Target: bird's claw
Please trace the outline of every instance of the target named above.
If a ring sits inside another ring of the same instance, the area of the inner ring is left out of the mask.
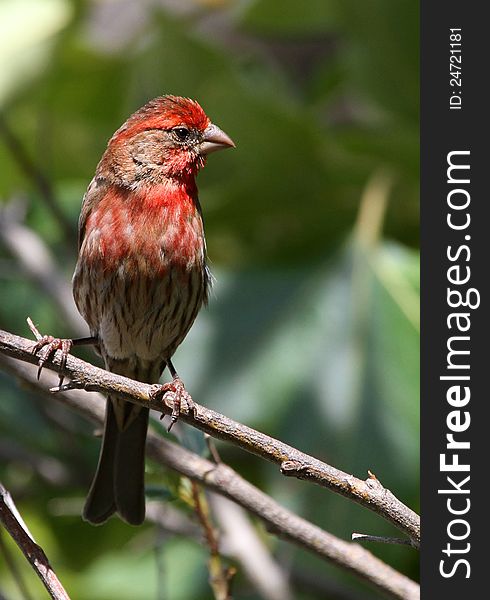
[[[155,386],[150,395],[152,400],[162,399],[167,393],[171,393],[173,397],[172,402],[172,410],[170,423],[167,431],[170,432],[173,426],[177,421],[181,412],[182,401],[184,401],[187,406],[187,411],[195,414],[195,404],[191,396],[185,388],[184,384],[180,378],[176,377],[171,382]],[[162,414],[161,419],[165,416]]]
[[[64,377],[63,372],[66,366],[68,356],[71,350],[73,343],[71,339],[66,339],[56,338],[49,335],[45,335],[38,339],[32,351],[33,354],[40,352],[38,366],[37,378],[39,379],[43,368],[45,364],[54,354],[57,350],[61,350],[61,356],[59,372],[59,387],[63,385]]]

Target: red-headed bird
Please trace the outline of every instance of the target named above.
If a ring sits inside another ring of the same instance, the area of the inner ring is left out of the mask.
[[[89,326],[91,334],[108,370],[146,383],[157,383],[166,366],[175,380],[163,389],[173,389],[179,399],[184,389],[171,362],[171,357],[190,329],[202,305],[206,302],[210,285],[210,276],[206,263],[206,247],[201,210],[195,178],[210,152],[234,146],[232,140],[210,121],[198,103],[190,99],[167,95],[152,100],[133,114],[111,138],[84,197],[79,223],[79,254],[73,281],[73,289],[76,305]],[[107,402],[105,428],[98,466],[83,512],[84,519],[95,524],[103,523],[116,511],[128,524],[142,524],[145,515],[144,484],[145,445],[149,410],[110,395]]]

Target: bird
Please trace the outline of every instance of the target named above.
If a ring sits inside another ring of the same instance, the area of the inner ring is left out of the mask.
[[[232,139],[210,120],[197,101],[175,95],[164,95],[151,100],[129,117],[110,139],[84,196],[79,221],[78,258],[73,278],[73,293],[76,306],[88,325],[96,350],[102,357],[107,370],[146,383],[157,384],[165,368],[169,369],[173,381],[161,386],[161,391],[174,391],[172,423],[177,419],[182,399],[192,402],[172,363],[172,356],[189,331],[201,307],[207,303],[211,282],[208,265],[202,213],[196,183],[196,175],[204,167],[208,155],[218,150],[236,147]],[[115,513],[128,524],[140,526],[145,517],[144,475],[145,465],[145,447],[149,416],[147,408],[125,401],[112,392],[107,399],[104,431],[97,469],[83,510],[82,518],[93,525],[102,524]]]

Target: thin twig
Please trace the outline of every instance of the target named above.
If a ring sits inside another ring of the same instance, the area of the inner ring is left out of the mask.
[[[373,556],[370,552],[359,545],[343,541],[284,508],[267,495],[245,480],[228,466],[223,464],[217,465],[173,443],[150,431],[148,437],[147,454],[156,461],[177,472],[199,482],[211,490],[232,500],[263,521],[267,530],[315,554],[323,559],[334,563],[368,582],[388,597],[400,600],[419,600],[419,585]],[[74,390],[69,393],[62,392],[53,396],[36,380],[35,369],[18,361],[2,356],[0,351],[0,366],[22,381],[25,385],[43,395],[48,401],[53,399],[58,400],[94,423],[99,429],[104,421],[105,400],[101,394],[87,394],[80,390]],[[48,372],[45,377],[54,382],[56,377]]]
[[[388,544],[399,545],[406,545],[413,546],[411,540],[407,538],[403,538],[380,536],[357,533],[352,533],[351,537],[352,541],[357,541],[376,542]]]
[[[373,476],[364,481],[337,469],[286,444],[196,403],[195,410],[189,412],[185,405],[182,409],[181,420],[217,438],[225,440],[279,465],[283,474],[312,482],[329,489],[350,499],[375,512],[390,522],[410,537],[415,548],[420,544],[420,517],[400,501]],[[64,390],[75,389],[115,393],[127,400],[169,415],[173,405],[171,393],[163,401],[152,398],[153,387],[103,370],[69,355],[63,374],[71,379],[70,383],[60,389]],[[0,330],[0,353],[34,364],[39,360],[33,354],[34,342]],[[53,358],[46,362],[45,367],[58,372],[60,365],[60,352],[56,352]]]
[[[210,551],[211,555],[219,554],[219,546],[217,536],[213,526],[210,521],[209,508],[206,501],[202,497],[202,491],[199,485],[195,481],[191,481],[191,486],[194,509],[196,515],[203,531],[206,543]]]
[[[207,497],[220,530],[219,550],[221,555],[235,562],[263,600],[289,600],[293,597],[288,584],[289,573],[274,560],[266,544],[242,508],[235,503],[220,495],[209,492]],[[182,536],[203,546],[202,528],[185,514],[168,503],[154,500],[146,503],[146,520],[156,524],[162,533],[163,543],[168,536]],[[69,514],[76,515],[75,511]],[[80,505],[78,511],[82,510]]]
[[[4,486],[0,482],[0,521],[16,543],[32,566],[36,573],[39,577],[53,600],[69,600],[69,597],[53,570],[43,549],[36,543],[22,519],[9,493]]]
[[[254,586],[263,600],[292,600],[293,594],[289,581],[289,574],[284,567],[280,566],[272,555],[272,550],[254,525],[244,509],[221,495],[209,492],[207,497],[213,513],[214,519],[220,530],[220,554],[227,556],[232,556],[248,579]]]
[[[210,584],[216,600],[231,600],[231,582],[236,570],[232,567],[225,568],[220,554],[218,537],[210,518],[209,506],[205,497],[204,492],[196,481],[191,481],[192,496],[195,513],[202,528],[206,542],[210,554],[208,562],[208,567],[210,579]]]
[[[206,444],[208,448],[209,453],[212,459],[216,464],[220,464],[222,461],[213,439],[212,438],[209,434],[204,434]]]

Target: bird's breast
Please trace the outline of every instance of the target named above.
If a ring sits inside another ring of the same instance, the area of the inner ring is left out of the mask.
[[[170,357],[187,333],[207,295],[208,278],[205,261],[205,244],[202,220],[197,200],[183,193],[163,194],[161,189],[160,194],[153,192],[131,197],[108,193],[88,217],[75,276],[78,282],[75,298],[81,313],[100,338],[107,354],[114,358],[126,358],[133,355],[149,360],[162,356]]]
[[[103,262],[106,268],[119,266],[121,261],[125,261],[130,272],[135,273],[149,269],[154,275],[163,274],[168,267],[190,269],[201,266],[205,260],[205,245],[202,218],[195,190],[188,190],[185,186],[166,185],[130,192],[118,188],[109,190],[87,219],[86,231],[84,240],[86,260]]]

